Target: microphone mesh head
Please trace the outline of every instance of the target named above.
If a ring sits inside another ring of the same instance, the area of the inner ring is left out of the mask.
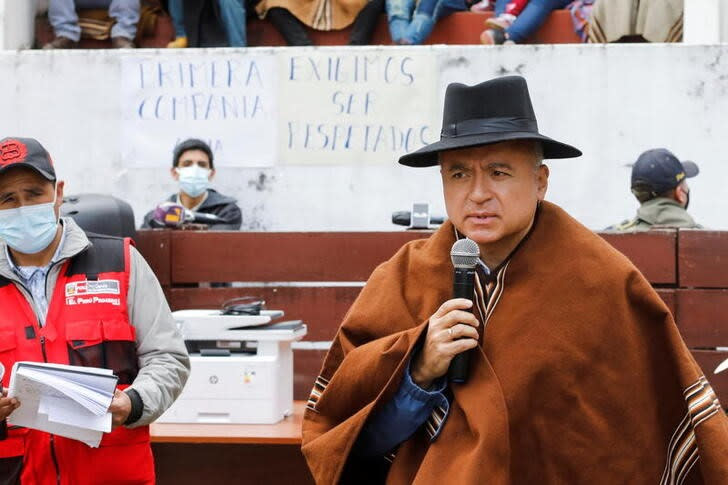
[[[472,240],[466,238],[456,241],[453,245],[451,251],[451,259],[454,267],[459,268],[474,268],[477,264],[480,253],[478,245]]]

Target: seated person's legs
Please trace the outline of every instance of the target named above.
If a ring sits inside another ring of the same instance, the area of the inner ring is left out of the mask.
[[[386,0],[385,6],[386,10],[391,38],[393,43],[400,44],[410,23],[415,6],[415,0]]]
[[[494,9],[494,13],[495,17],[498,17],[505,13],[506,7],[510,1],[511,0],[496,0],[495,2]]]
[[[172,48],[183,48],[187,47],[187,38],[184,23],[184,19],[183,0],[168,0],[168,11],[172,20],[173,26],[175,30],[175,40],[169,43],[167,47]]]
[[[244,0],[217,0],[219,6],[221,19],[227,35],[229,46],[234,47],[244,47],[247,45],[246,38],[246,16]]]
[[[74,0],[49,0],[48,17],[54,31],[55,39],[51,42],[45,45],[44,48],[69,48],[74,47],[80,39],[80,29],[76,12],[76,6]]]
[[[117,21],[112,28],[111,34],[114,47],[128,48],[133,46],[132,42],[136,35],[137,29],[137,25],[140,15],[140,0],[111,0],[109,8],[109,15]]]
[[[50,0],[49,7],[49,20],[54,30],[56,39],[43,48],[70,48],[75,47],[80,39],[81,34],[76,9],[88,8],[93,9],[108,8],[110,17],[114,18],[116,22],[111,31],[112,43],[113,47],[133,47],[132,40],[135,36],[140,12],[140,0]]]
[[[401,43],[405,44],[416,45],[422,44],[432,31],[436,21],[435,14],[439,1],[437,0],[420,0],[413,15],[412,20],[406,30]]]
[[[518,43],[524,42],[530,36],[538,30],[548,17],[552,10],[563,8],[570,3],[570,0],[531,0],[509,28],[505,31],[508,39]]]

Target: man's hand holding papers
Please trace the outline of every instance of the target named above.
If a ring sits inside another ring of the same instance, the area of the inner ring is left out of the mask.
[[[84,442],[91,447],[98,447],[103,434],[111,431],[113,413],[109,412],[116,389],[117,379],[110,370],[106,369],[31,362],[16,362],[11,375],[8,396],[24,403],[22,407],[16,409],[9,417],[9,421],[14,425],[36,429]]]
[[[109,411],[112,415],[112,428],[115,428],[125,423],[132,409],[131,398],[124,392],[116,388],[113,399],[109,408]]]
[[[20,406],[20,402],[15,398],[7,398],[7,390],[4,390],[0,399],[0,420],[4,420],[16,409]]]

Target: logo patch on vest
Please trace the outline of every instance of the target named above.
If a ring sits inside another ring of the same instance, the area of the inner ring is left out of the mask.
[[[73,296],[93,294],[120,294],[120,282],[117,280],[98,280],[94,281],[81,281],[66,284],[65,292],[66,296]]]
[[[95,295],[120,295],[120,282],[117,280],[108,280],[82,281],[67,283],[65,287],[66,305],[76,305],[106,303],[118,306],[121,304],[120,298],[108,297],[100,297]]]

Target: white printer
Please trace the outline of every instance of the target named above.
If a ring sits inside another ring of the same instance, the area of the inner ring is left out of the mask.
[[[262,310],[259,315],[223,315],[220,310],[185,310],[174,312],[173,315],[184,337],[191,359],[191,371],[189,379],[179,398],[157,421],[164,423],[206,423],[273,424],[291,414],[293,405],[293,355],[291,343],[306,336],[307,328],[300,320],[270,323],[284,315],[282,311]]]

